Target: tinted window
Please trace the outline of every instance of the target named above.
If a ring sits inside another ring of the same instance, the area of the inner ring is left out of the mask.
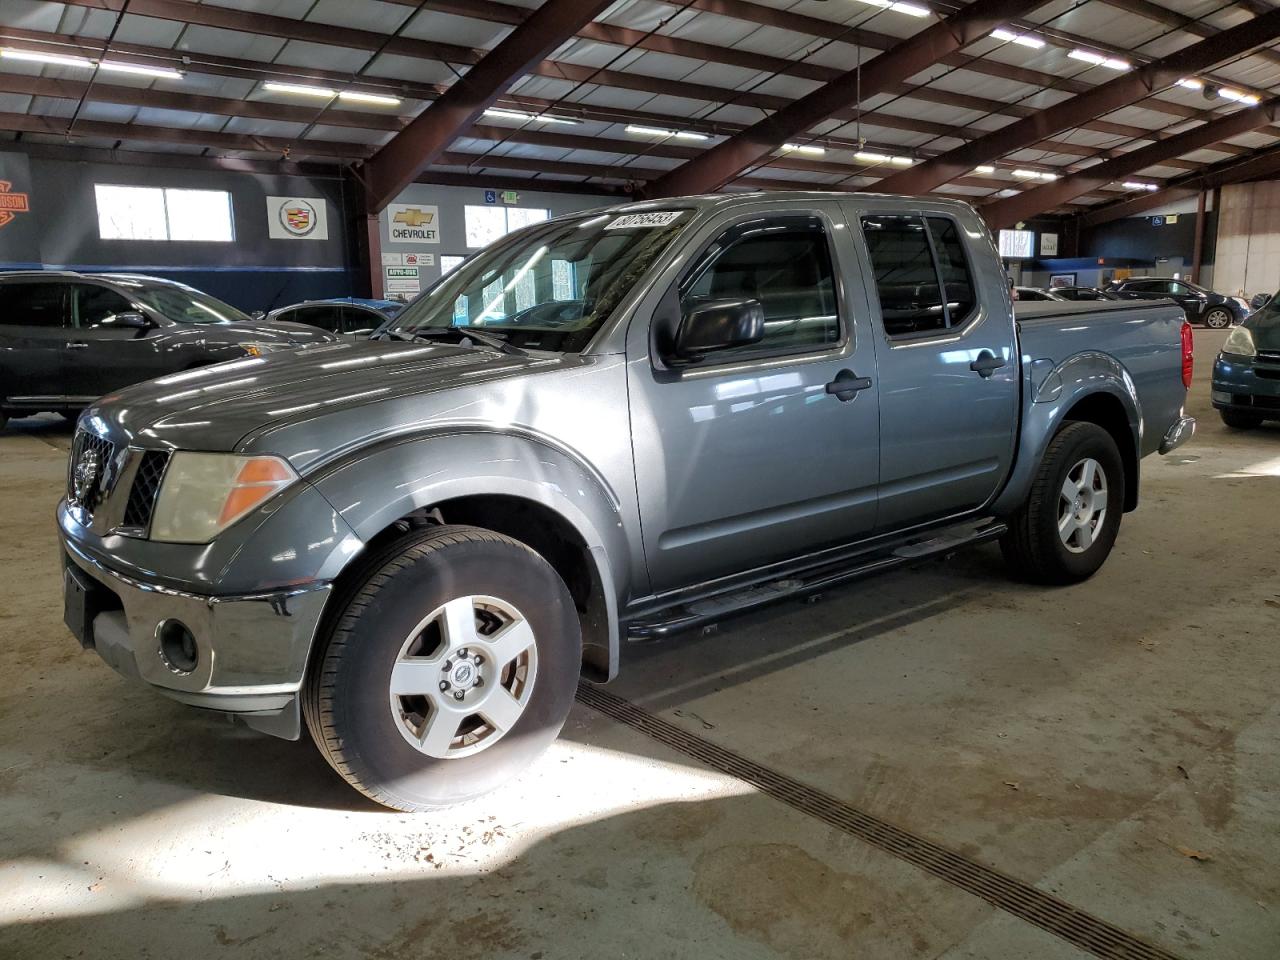
[[[1047,301],[1053,299],[1049,295],[1041,291],[1027,288],[1020,288],[1018,291],[1018,298],[1022,301]]]
[[[117,292],[102,286],[80,284],[75,286],[76,298],[76,320],[79,327],[93,327],[112,320],[117,314],[136,311],[132,304]]]
[[[289,318],[291,321],[315,326],[328,331],[334,332],[338,331],[341,315],[341,308],[337,306],[312,306],[300,308],[294,311]]]
[[[885,331],[891,337],[945,330],[963,325],[973,315],[976,304],[975,290],[959,231],[954,221],[941,217],[929,217],[927,229],[925,218],[912,215],[876,215],[863,217],[862,226],[872,263]],[[944,283],[946,298],[941,295]]]
[[[386,318],[374,311],[353,305],[342,308],[342,332],[350,333],[359,332],[371,332]]]
[[[681,285],[681,311],[686,314],[700,304],[721,300],[754,299],[761,303],[766,321],[763,342],[723,353],[728,356],[743,352],[787,350],[839,342],[840,330],[834,284],[834,274],[826,237],[821,222],[812,218],[789,218],[736,225],[719,238],[700,258]]]
[[[195,289],[179,284],[151,284],[122,279],[116,281],[117,285],[129,288],[137,298],[170,320],[182,323],[226,323],[251,319],[247,315],[235,308]]]
[[[0,324],[45,327],[59,327],[65,324],[64,302],[65,284],[42,282],[12,282],[0,286]]]
[[[1169,283],[1169,291],[1174,294],[1181,295],[1189,294],[1190,292],[1189,288],[1184,284],[1174,282]]]
[[[946,293],[947,310],[951,327],[959,326],[968,320],[976,305],[974,288],[959,230],[955,222],[944,217],[928,217],[928,226]]]

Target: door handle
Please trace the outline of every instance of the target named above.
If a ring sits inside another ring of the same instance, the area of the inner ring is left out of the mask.
[[[985,379],[991,377],[996,370],[1006,365],[1006,361],[998,357],[990,351],[984,349],[969,366],[970,370],[977,373]]]
[[[71,349],[86,349],[88,346],[88,342],[78,341],[66,342],[66,348]]]
[[[868,389],[872,386],[872,380],[867,377],[859,377],[852,371],[845,369],[838,372],[834,380],[826,384],[825,393],[836,396],[841,402],[852,401],[858,392]]]

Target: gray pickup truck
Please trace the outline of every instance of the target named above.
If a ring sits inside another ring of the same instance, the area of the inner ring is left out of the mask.
[[[296,740],[304,724],[335,770],[373,800],[404,810],[428,809],[472,798],[513,777],[559,735],[581,675],[600,682],[616,675],[623,639],[658,639],[770,602],[973,544],[998,539],[1016,576],[1047,584],[1076,583],[1097,571],[1113,546],[1123,512],[1137,506],[1140,459],[1179,446],[1195,429],[1183,408],[1191,371],[1191,339],[1180,307],[1170,302],[1041,303],[1014,310],[1000,259],[979,217],[963,202],[858,195],[773,193],[642,203],[566,216],[514,233],[467,261],[411,304],[379,340],[328,344],[164,377],[102,399],[80,417],[58,521],[65,554],[65,621],[111,666],[187,704],[233,714],[259,730]]]

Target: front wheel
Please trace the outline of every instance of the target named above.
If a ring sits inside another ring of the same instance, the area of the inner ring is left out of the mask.
[[[1224,424],[1230,428],[1238,430],[1245,430],[1254,429],[1262,425],[1263,418],[1256,414],[1248,412],[1229,409],[1221,409],[1220,414]]]
[[[372,563],[340,612],[308,677],[304,711],[311,735],[334,769],[354,787],[380,804],[404,811],[428,810],[463,802],[494,789],[516,776],[556,739],[572,705],[581,663],[580,627],[574,604],[562,580],[543,558],[524,545],[497,533],[472,527],[443,526],[408,537],[393,555]]]
[[[1229,312],[1221,308],[1216,308],[1207,312],[1204,318],[1204,322],[1207,327],[1214,329],[1224,329],[1230,326],[1232,318]]]
[[[1125,483],[1123,462],[1113,437],[1098,425],[1085,422],[1071,422],[1062,427],[1050,443],[1031,486],[1030,496],[1009,522],[1010,530],[1001,540],[1002,550],[1013,574],[1036,583],[1065,585],[1087,579],[1102,566],[1114,545],[1122,513]]]

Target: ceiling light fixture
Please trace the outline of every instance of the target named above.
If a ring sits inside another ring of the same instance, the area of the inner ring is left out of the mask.
[[[897,155],[889,155],[867,151],[859,151],[854,154],[855,159],[862,163],[871,164],[887,163],[899,166],[910,166],[915,162],[915,158]]]
[[[1131,64],[1123,59],[1113,58],[1094,52],[1076,48],[1067,53],[1069,57],[1098,66],[1120,71],[1126,71],[1131,68]]]
[[[339,101],[352,102],[386,106],[398,106],[401,102],[400,98],[392,96],[375,94],[358,91],[343,91],[338,94]]]
[[[1218,91],[1218,97],[1251,106],[1256,105],[1260,102],[1260,98],[1256,95],[1231,88],[1220,88]]]
[[[789,143],[784,143],[782,150],[817,156],[825,155],[825,148],[816,145]]]
[[[165,79],[183,79],[184,72],[171,68],[151,66],[113,61],[100,61],[98,65],[99,69],[105,71],[160,78]]]
[[[484,110],[484,115],[492,117],[525,121],[535,121],[545,123],[572,125],[579,125],[582,121],[574,118],[562,117],[546,114],[534,114],[505,108],[493,107]]]
[[[1204,85],[1201,80],[1194,78],[1183,78],[1176,81],[1177,85],[1192,90],[1201,90]]]
[[[337,91],[329,88],[315,87],[304,85],[271,81],[266,81],[261,84],[263,89],[272,92],[324,98],[330,99],[337,96]]]
[[[12,60],[45,64],[88,68],[92,68],[94,64],[92,60],[82,57],[57,54],[49,54],[32,51],[6,48],[0,51],[0,57]]]
[[[1035,179],[1049,182],[1059,178],[1056,174],[1020,168],[1012,171],[1013,176],[1023,179]]]
[[[638,125],[628,125],[624,128],[627,133],[646,136],[672,137],[680,139],[704,141],[710,138],[706,135],[693,132],[675,130]]]
[[[990,33],[991,37],[1005,42],[1009,42],[1035,49],[1039,49],[1045,47],[1045,41],[1031,34],[1018,34],[1003,28],[999,28]]]
[[[914,3],[906,2],[899,0],[861,0],[869,5],[898,12],[915,17],[928,17],[932,11],[927,8]]]
[[[991,165],[980,165],[974,168],[974,173],[982,175],[990,175],[996,172],[995,166]]]
[[[1158,185],[1133,181],[1126,181],[1121,185],[1127,189],[1136,190],[1142,190],[1152,192],[1156,191],[1160,189]]]

